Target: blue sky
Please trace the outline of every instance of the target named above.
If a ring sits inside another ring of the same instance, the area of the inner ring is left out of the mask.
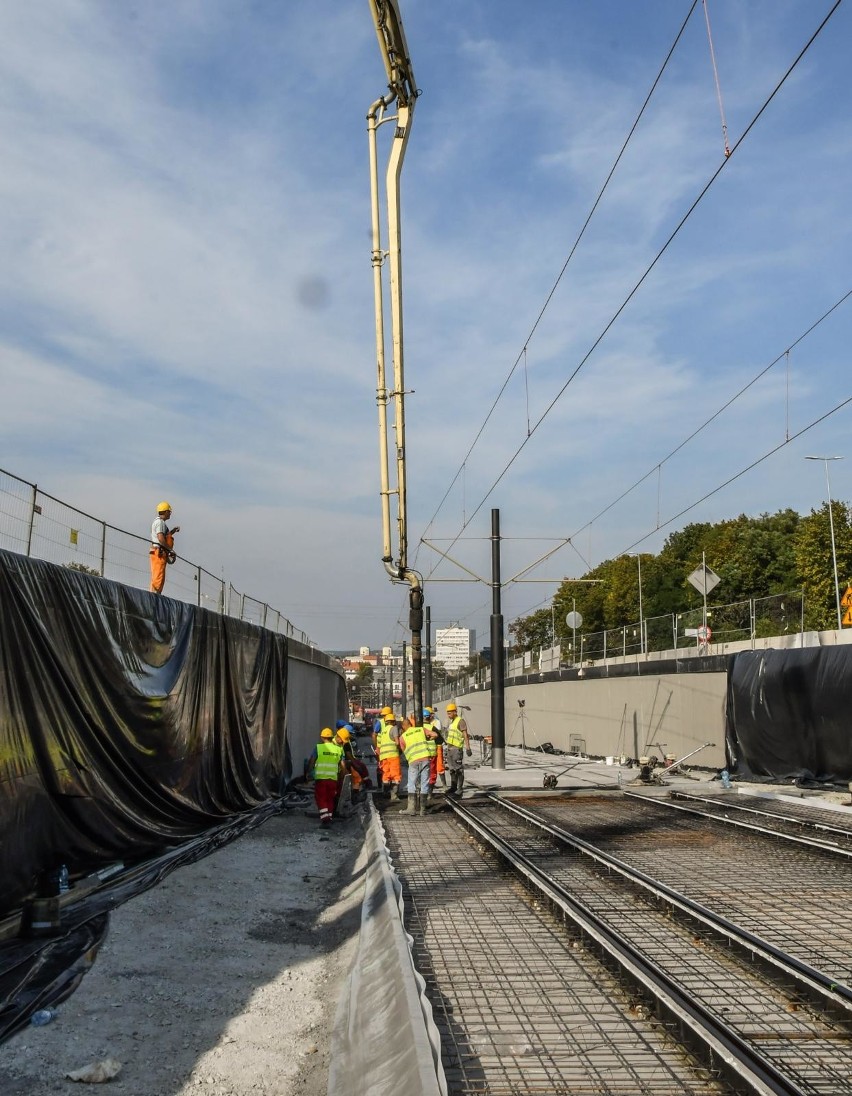
[[[134,5],[48,0],[0,10],[0,182],[1,466],[115,525],[144,532],[159,498],[172,500],[185,555],[278,607],[325,648],[399,642],[405,589],[390,585],[382,568],[365,112],[386,84],[367,0],[291,0],[286,4],[213,0]],[[419,536],[448,545],[592,345],[723,159],[721,125],[700,4],[605,195],[531,340],[526,340],[690,4],[686,1],[544,0],[522,6],[508,0],[400,0],[420,96],[403,173],[403,238],[411,558],[429,576],[439,560]],[[850,9],[843,4],[738,149],[665,254],[451,550],[469,569],[487,575],[490,507],[501,508],[507,578],[566,536],[575,542],[533,573],[547,578],[574,574],[633,545],[656,552],[672,527],[792,506],[806,513],[825,497],[824,471],[804,454],[846,454],[831,467],[834,496],[852,498],[849,406],[668,527],[666,521],[851,394],[852,300],[844,305],[695,440],[600,519],[589,521],[648,471],[852,288]],[[730,143],[735,143],[831,6],[829,0],[710,0],[710,14]],[[491,595],[485,586],[429,583],[433,621],[461,620],[485,636]],[[526,369],[518,367],[455,486],[429,525],[502,383],[526,344]],[[554,586],[516,584],[503,595],[509,619],[548,599]],[[461,577],[445,563],[433,577]]]

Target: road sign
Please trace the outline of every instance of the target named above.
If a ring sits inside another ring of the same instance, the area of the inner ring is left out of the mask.
[[[706,596],[718,585],[721,579],[708,565],[704,564],[690,574],[687,579],[693,587],[697,589],[699,593]]]
[[[698,636],[698,628],[686,628],[684,632],[684,636],[694,638]]]
[[[709,642],[712,637],[712,631],[710,627],[703,624],[696,629],[696,634],[699,641],[703,643]]]
[[[847,586],[840,603],[843,608],[848,609],[852,608],[852,586]]]
[[[852,607],[847,608],[842,618],[841,626],[852,626]]]
[[[583,619],[582,614],[576,611],[571,611],[566,616],[566,624],[569,628],[576,629],[582,627]]]

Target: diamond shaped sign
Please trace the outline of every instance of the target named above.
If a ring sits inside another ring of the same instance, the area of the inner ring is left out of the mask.
[[[721,579],[708,565],[704,564],[690,574],[687,579],[691,585],[698,590],[699,593],[706,596],[718,585]]]

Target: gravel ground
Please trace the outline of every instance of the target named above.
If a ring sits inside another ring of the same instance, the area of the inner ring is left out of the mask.
[[[343,980],[348,973],[360,922],[364,864],[362,815],[335,822],[329,834],[321,834],[317,820],[297,810],[274,818],[204,860],[174,872],[158,886],[120,907],[112,916],[109,935],[93,969],[50,1026],[27,1029],[0,1047],[0,1092],[5,1096],[50,1096],[81,1092],[81,1085],[65,1078],[66,1072],[109,1057],[121,1063],[121,1070],[107,1091],[134,1096],[326,1096],[331,1026]]]

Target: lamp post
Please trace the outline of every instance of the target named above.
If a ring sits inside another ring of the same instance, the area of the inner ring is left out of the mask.
[[[805,459],[823,461],[825,469],[827,489],[830,526],[832,558],[836,600],[837,626],[838,630],[842,630],[842,617],[838,573],[831,492],[828,468],[828,461],[844,460],[843,456],[806,456]]]

